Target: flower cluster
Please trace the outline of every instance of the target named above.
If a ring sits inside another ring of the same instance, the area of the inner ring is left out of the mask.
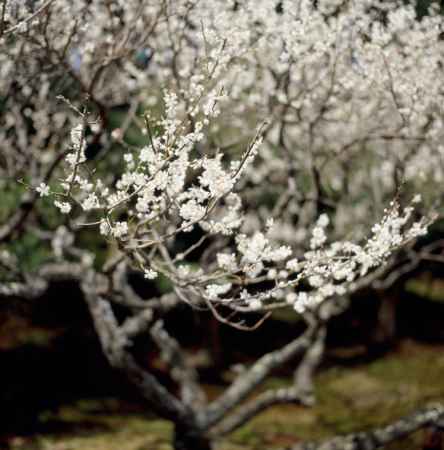
[[[332,296],[344,294],[358,277],[365,277],[397,249],[423,233],[425,222],[413,220],[412,206],[402,210],[395,205],[383,210],[399,193],[400,183],[407,194],[421,190],[425,202],[414,205],[419,214],[425,210],[444,175],[442,106],[444,97],[440,81],[444,65],[443,20],[434,7],[419,21],[413,7],[400,2],[308,0],[290,1],[248,0],[233,3],[220,0],[178,0],[165,7],[164,2],[113,2],[109,7],[101,2],[59,0],[51,5],[51,16],[36,16],[35,21],[3,37],[7,51],[0,57],[1,87],[8,91],[15,77],[19,96],[32,103],[21,112],[7,105],[6,132],[0,131],[0,138],[11,151],[5,159],[5,172],[37,160],[32,182],[39,197],[53,196],[55,206],[63,213],[96,225],[104,238],[118,241],[118,250],[141,267],[147,279],[155,279],[160,272],[192,294],[244,310],[291,303],[300,312]],[[56,151],[62,145],[69,149],[59,188],[47,181],[46,172],[59,161]],[[5,17],[10,23],[20,23],[42,3],[37,1],[33,7],[8,7]],[[114,151],[101,151],[105,163],[96,163],[90,155],[94,146],[123,149],[123,158]],[[108,130],[110,118],[125,104],[126,116],[114,131]],[[56,100],[52,88],[65,85],[62,95],[78,90],[77,98]],[[145,144],[129,144],[129,128],[137,129]],[[19,123],[30,124],[36,133],[21,133]],[[51,72],[41,71],[40,60],[47,57]],[[201,253],[201,261],[190,260],[194,253]]]

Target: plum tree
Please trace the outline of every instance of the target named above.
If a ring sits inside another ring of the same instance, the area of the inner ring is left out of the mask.
[[[234,430],[266,408],[284,402],[313,403],[312,376],[322,357],[327,321],[346,308],[349,296],[370,285],[387,286],[429,254],[439,250],[439,244],[419,248],[415,243],[437,216],[442,195],[443,162],[442,75],[444,60],[443,19],[434,5],[419,19],[413,6],[395,1],[356,0],[326,1],[180,1],[54,0],[23,3],[2,0],[0,38],[5,51],[0,55],[3,127],[0,132],[2,189],[14,198],[0,231],[2,278],[0,296],[38,297],[53,279],[68,278],[80,283],[104,352],[112,366],[126,374],[159,415],[175,422],[175,449],[209,450],[213,440]],[[209,310],[220,322],[244,330],[254,330],[278,308],[298,315],[305,324],[305,330],[291,342],[259,358],[214,401],[208,402],[199,383],[197,371],[163,322],[166,312],[184,303],[197,310]],[[302,447],[307,448],[376,448],[412,430],[442,420],[442,406],[434,406],[383,430]],[[173,394],[139,363],[131,350],[135,336],[146,333],[161,350],[179,393]],[[17,263],[10,244],[32,231],[47,246],[46,258],[31,272]],[[269,391],[247,399],[276,367],[298,358],[293,386]],[[132,271],[141,272],[148,283],[169,279],[169,291],[154,298],[141,298],[127,278]],[[109,246],[103,261],[79,237],[84,228]],[[122,305],[127,313],[123,319],[115,314],[115,305]],[[17,200],[17,180],[27,188]]]

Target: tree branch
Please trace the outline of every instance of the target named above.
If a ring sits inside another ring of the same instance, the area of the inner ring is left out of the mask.
[[[310,325],[303,334],[282,348],[269,353],[260,358],[247,372],[240,375],[222,395],[208,406],[200,415],[199,420],[199,424],[204,427],[208,428],[217,423],[232,409],[242,402],[267,376],[272,370],[280,366],[305,350],[312,344],[313,338],[316,331],[317,325]]]
[[[390,425],[366,432],[354,433],[346,436],[338,437],[319,443],[309,443],[299,444],[287,450],[372,450],[380,448],[391,442],[402,438],[422,428],[432,425],[443,426],[444,414],[444,406],[439,404],[413,413],[401,419]]]
[[[55,0],[48,0],[48,1],[41,6],[41,7],[28,17],[17,24],[4,31],[0,35],[1,36],[5,36],[10,34],[14,32],[24,25],[27,25],[33,20],[46,11]]]
[[[294,384],[297,391],[306,398],[307,403],[308,402],[314,403],[313,392],[313,380],[314,372],[320,363],[322,359],[324,352],[326,332],[326,325],[320,327],[315,336],[313,344],[308,348],[295,371],[294,378]]]
[[[246,423],[262,411],[270,407],[280,404],[296,403],[309,406],[310,402],[303,393],[299,391],[296,388],[293,387],[289,388],[283,388],[275,390],[268,390],[264,392],[250,402],[242,406],[231,416],[223,422],[210,433],[215,437],[223,436],[232,432]]]
[[[48,288],[50,282],[55,281],[76,281],[80,280],[85,269],[84,265],[77,263],[61,262],[63,263],[49,263],[42,266],[36,273],[30,274],[25,274],[21,283],[17,281],[0,283],[0,297],[21,297],[29,300],[40,297]]]
[[[97,293],[97,276],[91,269],[86,275],[82,283],[82,289],[93,319],[94,325],[100,340],[103,350],[111,365],[125,374],[132,383],[139,388],[141,393],[156,413],[165,418],[179,424],[185,424],[192,427],[194,423],[192,411],[179,401],[162,386],[151,374],[140,367],[126,348],[128,341],[127,337],[119,326],[116,318],[109,302]]]
[[[166,362],[170,365],[171,371],[171,377],[179,384],[181,391],[181,399],[186,405],[193,409],[200,409],[205,403],[205,395],[203,391],[199,386],[198,381],[198,375],[194,368],[188,362],[185,354],[178,343],[166,330],[162,320],[158,320],[150,330],[150,334],[162,352],[162,356]]]

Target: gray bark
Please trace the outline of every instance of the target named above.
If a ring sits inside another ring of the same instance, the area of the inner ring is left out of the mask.
[[[383,447],[391,442],[398,440],[411,434],[419,429],[433,425],[443,427],[444,413],[444,406],[438,404],[413,413],[399,420],[392,424],[366,432],[354,433],[346,436],[338,437],[319,443],[305,443],[294,446],[286,450],[375,450]]]

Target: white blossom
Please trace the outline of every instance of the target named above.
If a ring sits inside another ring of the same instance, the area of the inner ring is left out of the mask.
[[[231,287],[232,287],[231,283],[228,283],[224,284],[212,284],[207,286],[206,291],[207,294],[209,298],[213,300],[218,298],[220,296],[225,294],[230,291]]]
[[[70,213],[72,208],[71,204],[67,202],[63,202],[55,201],[54,204],[63,214],[68,214]]]
[[[125,221],[118,221],[113,224],[112,229],[112,233],[115,238],[120,238],[128,234],[128,223]]]
[[[234,253],[229,254],[223,253],[219,253],[218,252],[217,257],[218,266],[223,269],[229,272],[235,272],[237,269],[237,265],[236,258]]]
[[[151,268],[145,268],[144,271],[144,278],[149,280],[153,280],[157,278],[159,273]]]
[[[175,283],[192,292],[229,305],[255,309],[291,304],[299,311],[316,307],[328,298],[352,291],[355,282],[386,263],[403,245],[425,233],[433,215],[417,220],[427,209],[435,188],[443,182],[444,135],[442,77],[444,54],[442,18],[432,11],[419,22],[412,7],[399,3],[387,9],[387,21],[380,21],[377,12],[386,11],[380,2],[370,0],[338,8],[340,1],[299,2],[283,1],[279,12],[268,0],[246,0],[233,9],[232,2],[202,0],[197,8],[187,9],[187,0],[172,2],[165,27],[166,11],[154,3],[137,8],[131,2],[121,5],[119,19],[99,2],[84,4],[82,11],[63,0],[51,5],[60,21],[50,23],[49,33],[63,34],[75,15],[84,18],[85,25],[73,31],[73,46],[66,60],[80,80],[90,80],[100,74],[93,104],[136,105],[114,131],[113,151],[103,152],[100,160],[86,159],[85,151],[91,141],[108,147],[106,136],[100,136],[101,121],[85,110],[79,98],[63,99],[63,108],[50,100],[53,84],[33,64],[22,91],[37,103],[26,109],[26,116],[36,131],[35,148],[62,147],[68,151],[64,168],[57,173],[66,199],[54,202],[63,213],[71,213],[72,205],[80,205],[81,221],[97,226],[101,235],[121,239],[129,253],[139,251]],[[115,35],[126,35],[123,23],[135,23],[121,58],[122,70],[110,66],[105,75],[97,71],[98,63],[116,58]],[[399,197],[397,179],[404,179],[407,192],[419,192],[405,209],[392,200]],[[15,75],[14,63],[0,55],[0,64],[5,92]],[[23,49],[32,63],[45,56],[34,42],[38,42],[38,27],[29,29],[37,34]],[[138,48],[147,20],[158,15],[148,48]],[[126,145],[133,128],[140,130],[144,145]],[[12,130],[18,121],[13,110],[7,113],[5,129]],[[137,103],[150,90],[145,113],[140,118]],[[53,160],[49,151],[38,162],[43,169]],[[42,196],[50,195],[49,187],[41,185],[35,190]],[[26,152],[18,129],[14,145]],[[133,54],[149,58],[149,62],[134,61]],[[8,49],[12,59],[20,57],[13,48]],[[182,232],[192,232],[186,236],[184,250]],[[56,81],[59,68],[52,66]],[[109,26],[108,13],[116,22]],[[90,27],[90,17],[98,17]],[[242,285],[240,292],[231,286]]]
[[[41,197],[49,196],[50,192],[50,187],[43,182],[36,188],[36,190],[40,196]]]

